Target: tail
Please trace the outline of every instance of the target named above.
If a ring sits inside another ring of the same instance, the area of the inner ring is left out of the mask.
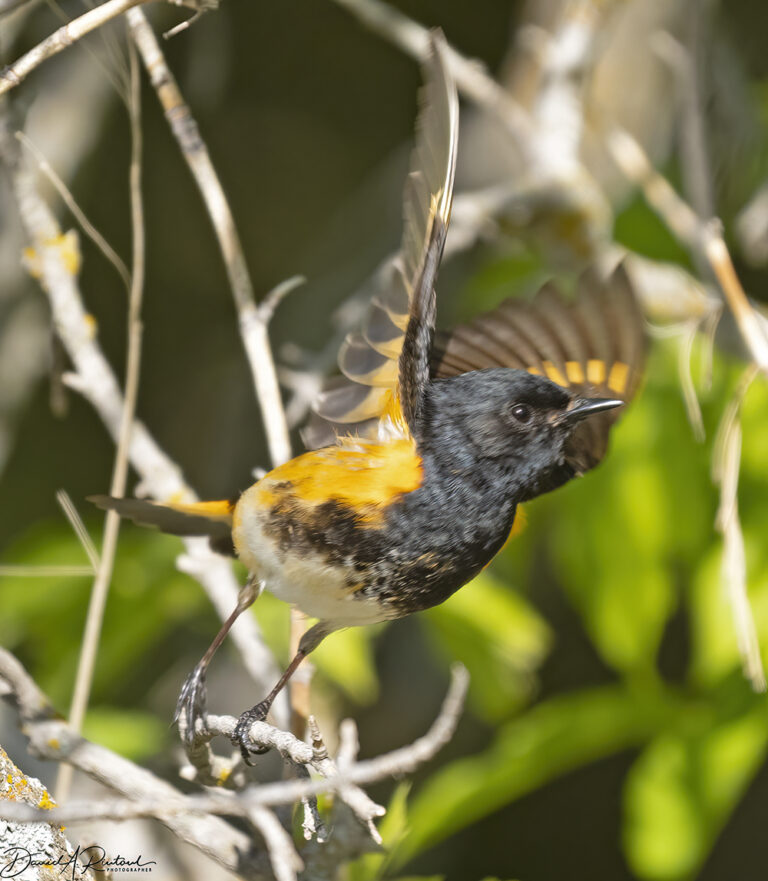
[[[226,500],[185,504],[168,504],[131,498],[119,498],[103,495],[92,495],[87,500],[104,510],[111,510],[141,526],[149,526],[174,535],[208,537],[213,550],[226,555],[234,556],[235,552],[232,540],[232,521],[234,502]]]

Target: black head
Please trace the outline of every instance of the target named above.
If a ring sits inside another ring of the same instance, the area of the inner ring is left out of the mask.
[[[423,455],[431,458],[443,469],[453,473],[480,467],[494,479],[503,481],[519,502],[561,486],[578,472],[566,455],[568,441],[577,425],[592,415],[622,405],[622,400],[579,397],[545,378],[505,367],[470,372],[431,383],[427,393],[425,414],[419,439]]]

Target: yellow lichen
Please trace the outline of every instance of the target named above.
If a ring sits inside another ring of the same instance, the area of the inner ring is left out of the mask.
[[[79,244],[79,238],[76,230],[72,230],[43,242],[43,248],[57,248],[66,270],[71,276],[76,276],[79,272],[81,264],[81,254]],[[28,247],[23,249],[22,256],[22,262],[29,273],[36,279],[40,279],[43,275],[42,260],[36,248]]]
[[[97,333],[98,327],[97,321],[93,315],[89,313],[85,313],[84,319],[89,339],[94,339]]]

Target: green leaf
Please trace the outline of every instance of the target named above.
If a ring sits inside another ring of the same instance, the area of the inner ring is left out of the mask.
[[[87,713],[84,721],[83,732],[85,737],[112,750],[121,755],[134,761],[140,761],[158,753],[167,743],[170,734],[167,723],[150,714],[135,710],[123,710],[113,707],[92,707]]]
[[[748,715],[714,726],[706,717],[701,731],[688,735],[666,735],[658,738],[649,745],[631,770],[625,787],[625,848],[630,865],[641,878],[651,881],[674,881],[691,877],[705,859],[717,835],[764,757],[768,738],[766,711],[763,705]]]
[[[518,594],[484,572],[442,604],[430,610],[420,618],[427,626],[427,631],[443,655],[463,662],[471,674],[470,703],[479,714],[490,720],[505,718],[529,696],[534,686],[534,674],[551,646],[551,632],[541,616]]]
[[[354,627],[331,634],[313,653],[312,660],[318,670],[340,687],[350,698],[359,704],[367,704],[372,702],[378,697],[378,681],[374,664],[372,645],[375,628]]]
[[[555,698],[533,708],[520,718],[502,727],[491,747],[482,754],[453,762],[433,775],[411,803],[409,832],[394,856],[396,864],[401,865],[418,853],[569,770],[645,741],[666,726],[674,711],[674,703],[665,692],[647,690],[637,692],[619,687],[606,687]]]
[[[598,650],[609,664],[626,674],[655,676],[656,654],[667,622],[677,602],[674,573],[684,561],[694,566],[711,541],[716,497],[709,476],[708,451],[694,445],[677,390],[666,381],[646,390],[615,429],[607,463],[561,490],[552,501],[551,551],[556,572],[584,618],[585,625]],[[680,445],[680,436],[689,438],[687,445]]]

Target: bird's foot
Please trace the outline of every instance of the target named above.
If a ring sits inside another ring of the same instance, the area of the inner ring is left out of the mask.
[[[254,747],[251,742],[250,733],[251,726],[255,722],[265,720],[271,706],[271,701],[264,700],[241,714],[231,739],[234,745],[238,746],[244,761],[247,765],[251,766],[250,756],[265,754],[270,747]]]
[[[207,711],[206,707],[207,699],[205,676],[205,668],[201,665],[197,665],[184,682],[176,706],[173,722],[177,724],[183,715],[183,722],[181,734],[185,744],[188,748],[193,744],[197,736],[208,734],[206,719]]]

